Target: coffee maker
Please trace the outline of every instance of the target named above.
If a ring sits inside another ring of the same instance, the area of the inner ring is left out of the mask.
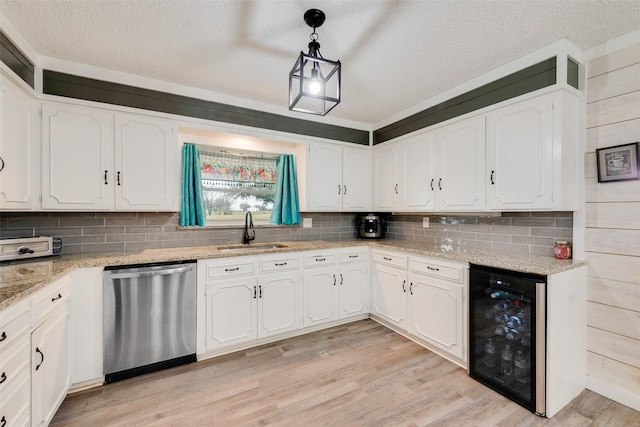
[[[356,220],[357,234],[358,238],[377,239],[384,238],[385,230],[385,222],[382,216],[371,213],[364,215],[359,215]]]

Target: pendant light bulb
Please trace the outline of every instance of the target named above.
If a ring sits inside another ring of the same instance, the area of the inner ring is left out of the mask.
[[[309,91],[313,94],[315,95],[319,93],[321,89],[321,83],[318,77],[318,70],[316,69],[312,69],[311,74],[311,81],[309,85]]]

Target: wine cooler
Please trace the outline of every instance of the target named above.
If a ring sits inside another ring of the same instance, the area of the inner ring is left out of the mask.
[[[469,287],[469,375],[475,379],[539,415],[545,415],[545,311],[546,277],[475,265],[471,265]]]

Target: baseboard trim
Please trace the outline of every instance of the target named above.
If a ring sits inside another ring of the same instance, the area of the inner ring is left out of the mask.
[[[640,396],[603,382],[593,377],[587,376],[586,388],[590,390],[635,410],[640,412]]]

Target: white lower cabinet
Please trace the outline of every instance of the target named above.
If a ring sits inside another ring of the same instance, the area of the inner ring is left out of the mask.
[[[250,276],[232,278],[207,282],[206,287],[206,310],[207,314],[206,329],[207,352],[223,347],[246,342],[257,339],[257,275]]]
[[[393,252],[372,250],[373,272],[373,287],[371,312],[392,325],[406,330],[407,318],[407,274],[406,270],[407,262],[407,256]]]
[[[367,248],[353,248],[340,250],[328,250],[310,253],[304,257],[304,326],[306,327],[366,314],[369,309],[368,299],[369,293],[368,252]]]
[[[198,281],[204,280],[206,304],[206,352],[215,351],[222,348],[245,344],[254,340],[295,330],[302,327],[302,275],[299,269],[300,263],[297,255],[289,253],[282,257],[269,258],[245,257],[202,261],[198,262]],[[259,268],[262,274],[258,275]]]
[[[14,426],[30,426],[31,403],[30,384],[30,320],[29,301],[25,300],[0,311],[0,425]]]
[[[465,297],[467,286],[467,264],[445,261],[426,257],[410,256],[390,251],[372,250],[372,257],[374,267],[372,316],[397,329],[402,332],[406,332],[438,353],[462,364],[466,363],[466,314]]]
[[[31,335],[31,426],[47,426],[66,396],[70,386],[71,374],[70,340],[71,332],[69,304],[71,288],[71,280],[67,276],[40,291],[32,298],[32,309],[33,327]]]
[[[258,279],[258,338],[264,338],[300,329],[303,325],[303,293],[301,265],[299,255],[288,253],[281,256],[268,256],[260,258],[260,269],[261,273]]]
[[[466,312],[465,305],[466,265],[446,264],[439,260],[414,257],[410,257],[408,278],[409,284],[408,307],[408,332],[413,335],[466,362]],[[447,267],[454,271],[462,273],[455,279],[445,278],[441,275]]]

